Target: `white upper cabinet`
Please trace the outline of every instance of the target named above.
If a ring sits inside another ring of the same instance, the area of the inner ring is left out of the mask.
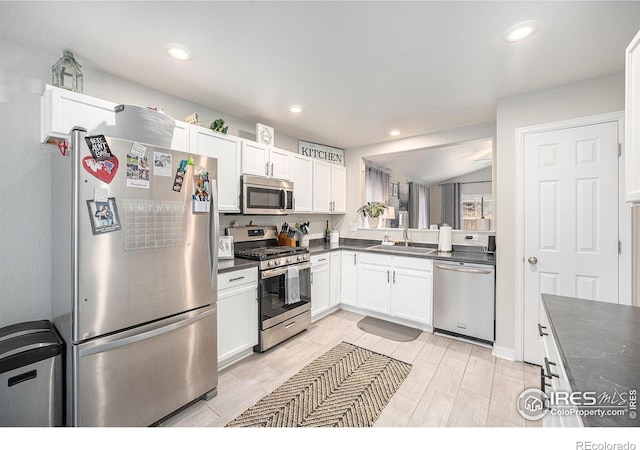
[[[172,149],[186,152],[190,152],[190,133],[191,125],[185,122],[175,120],[175,125],[171,148]]]
[[[346,212],[346,167],[340,166],[322,161],[313,160],[313,212],[318,213],[335,213],[342,214]]]
[[[193,153],[209,157],[218,158],[217,176],[219,212],[240,212],[240,178],[241,172],[240,139],[234,136],[214,132],[207,128],[196,126],[192,126],[190,136],[190,148]]]
[[[290,180],[290,156],[291,152],[271,147],[255,142],[244,140],[242,142],[242,173],[244,174],[269,177],[286,180]]]
[[[110,102],[53,86],[47,85],[41,100],[41,142],[48,142],[57,139],[67,139],[72,128],[77,126],[87,129],[90,133],[96,130],[107,135],[109,128],[115,127],[115,103]]]
[[[626,201],[640,205],[640,31],[628,46],[626,52],[626,64],[625,125],[626,132],[625,147],[625,168],[626,190]]]
[[[313,211],[313,160],[306,156],[289,152],[291,161],[291,180],[294,184],[294,212],[299,213],[305,212],[309,213]]]

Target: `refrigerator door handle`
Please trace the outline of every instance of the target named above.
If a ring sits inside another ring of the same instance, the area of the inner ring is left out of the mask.
[[[208,216],[208,241],[211,279],[211,288],[217,288],[218,251],[219,243],[219,213],[217,187],[217,180],[211,180],[211,194],[210,198],[211,204],[210,212]]]
[[[156,329],[123,338],[111,340],[101,344],[96,342],[96,344],[84,349],[80,347],[79,352],[79,357],[85,357],[93,354],[102,353],[117,348],[139,342],[189,326],[207,317],[217,313],[217,308],[214,306],[205,312],[193,316]]]

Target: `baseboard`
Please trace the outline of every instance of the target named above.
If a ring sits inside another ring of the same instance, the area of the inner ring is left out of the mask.
[[[507,348],[498,346],[494,344],[492,352],[494,356],[504,359],[512,361],[516,361],[516,351],[512,349]]]

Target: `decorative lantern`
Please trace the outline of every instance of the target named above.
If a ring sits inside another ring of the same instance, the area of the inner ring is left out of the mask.
[[[81,93],[83,92],[83,75],[80,69],[80,66],[70,51],[64,50],[63,55],[52,67],[52,84],[55,86]]]

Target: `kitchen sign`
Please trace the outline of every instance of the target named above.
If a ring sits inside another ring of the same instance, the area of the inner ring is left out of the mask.
[[[344,150],[319,144],[302,141],[299,141],[299,154],[322,160],[339,165],[344,165]]]

